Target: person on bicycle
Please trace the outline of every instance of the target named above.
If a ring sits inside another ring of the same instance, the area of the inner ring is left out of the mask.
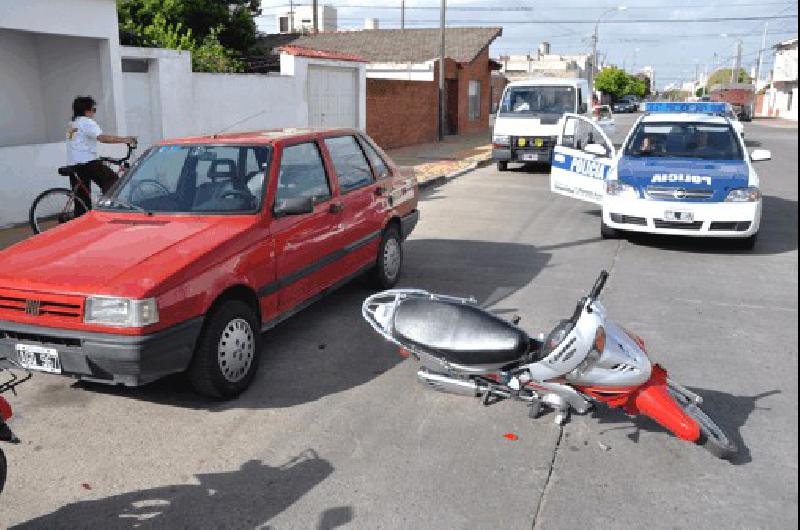
[[[79,96],[74,99],[72,106],[73,115],[68,127],[66,144],[67,164],[75,168],[74,174],[81,180],[84,186],[77,186],[76,178],[71,175],[70,180],[71,187],[76,190],[76,195],[87,208],[91,208],[91,197],[88,193],[91,188],[91,182],[95,182],[105,195],[118,179],[117,174],[97,157],[97,142],[113,144],[136,144],[136,136],[118,136],[103,134],[102,130],[94,119],[97,111],[96,101],[90,96]],[[82,215],[86,211],[77,200],[75,206],[75,217]]]

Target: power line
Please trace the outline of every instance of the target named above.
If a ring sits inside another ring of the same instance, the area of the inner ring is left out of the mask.
[[[483,11],[520,12],[537,12],[548,9],[567,10],[605,10],[608,6],[599,6],[595,4],[586,4],[584,5],[558,6],[490,6],[466,5],[447,5],[447,11],[472,11],[479,12]],[[661,9],[670,9],[700,7],[707,8],[734,8],[757,7],[762,8],[766,6],[789,6],[787,10],[798,2],[770,2],[752,3],[748,2],[739,4],[726,3],[722,4],[711,4],[700,6],[696,4],[663,4],[656,6],[628,6],[625,10],[645,10],[649,11]],[[364,5],[350,4],[348,5],[335,6],[337,10],[349,9],[400,10],[400,5]],[[403,8],[407,11],[414,10],[424,10],[439,11],[441,6],[425,5],[407,5]],[[290,7],[288,5],[262,6],[262,9],[280,9]],[[294,6],[307,6],[311,4],[295,3]]]
[[[723,17],[711,18],[681,19],[610,19],[602,21],[604,25],[613,24],[635,24],[648,23],[671,24],[678,23],[682,24],[693,23],[711,23],[773,20],[797,18],[797,15],[782,15],[778,16]],[[559,20],[555,19],[537,20],[492,20],[488,21],[456,20],[451,19],[448,24],[473,24],[477,22],[484,25],[494,25],[498,24],[507,25],[522,24],[526,25],[573,24],[595,24],[596,20],[580,19],[567,19]],[[413,20],[406,23],[419,24],[432,24],[439,22],[432,20]],[[347,18],[337,17],[341,21],[361,21],[361,18]]]

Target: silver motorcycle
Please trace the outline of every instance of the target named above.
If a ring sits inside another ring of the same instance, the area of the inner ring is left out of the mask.
[[[531,337],[514,322],[508,322],[479,307],[475,300],[435,294],[415,289],[397,289],[381,292],[367,298],[362,305],[362,315],[376,331],[420,362],[417,378],[422,383],[436,390],[472,397],[482,397],[485,404],[501,399],[512,399],[529,403],[531,417],[537,417],[544,406],[555,410],[556,424],[565,424],[571,411],[587,413],[595,402],[622,409],[631,416],[642,415],[650,417],[681,439],[703,445],[719,458],[731,459],[737,452],[737,447],[725,431],[700,408],[702,398],[669,378],[665,368],[650,361],[643,339],[608,320],[606,310],[598,300],[609,274],[603,270],[587,297],[580,298],[572,317],[561,322],[547,336]]]

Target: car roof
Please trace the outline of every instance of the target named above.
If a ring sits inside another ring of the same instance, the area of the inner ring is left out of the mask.
[[[280,141],[312,137],[319,135],[329,136],[339,134],[355,134],[357,130],[346,128],[332,128],[310,127],[308,128],[290,128],[272,129],[244,132],[236,132],[197,136],[193,136],[165,139],[158,143],[158,145],[179,144],[268,144]]]
[[[721,116],[707,114],[685,113],[655,113],[651,114],[647,114],[642,117],[642,123],[672,122],[691,123],[716,124],[729,124],[728,119]]]

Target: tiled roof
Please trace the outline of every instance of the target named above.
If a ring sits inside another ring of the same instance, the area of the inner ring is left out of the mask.
[[[278,48],[278,51],[291,55],[314,58],[334,59],[338,60],[360,62],[370,62],[360,56],[348,53],[313,49],[293,45],[289,45]]]
[[[440,29],[385,29],[322,33],[314,35],[305,35],[292,42],[293,45],[305,48],[356,55],[374,63],[419,63],[438,58],[440,51]],[[446,57],[456,61],[465,63],[470,62],[502,34],[502,28],[490,27],[455,27],[446,29]]]

